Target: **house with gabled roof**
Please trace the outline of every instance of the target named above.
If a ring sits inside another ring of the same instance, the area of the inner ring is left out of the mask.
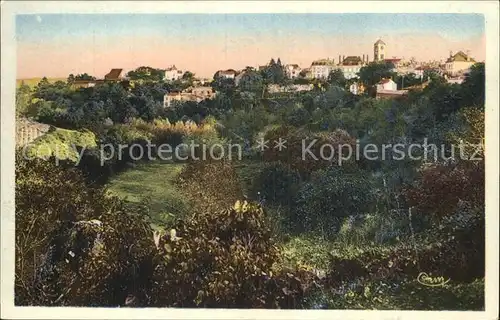
[[[313,61],[310,68],[311,77],[317,79],[327,79],[331,71],[333,71],[336,67],[333,59],[322,59]]]
[[[348,79],[356,78],[361,68],[364,64],[364,62],[360,56],[342,56],[342,60],[340,55],[339,56],[339,63],[338,67],[343,73],[345,78]]]
[[[460,51],[454,54],[450,50],[450,54],[445,64],[445,73],[451,76],[455,76],[459,74],[465,73],[469,70],[472,65],[477,62],[470,56],[470,51],[467,51],[467,53]]]
[[[409,90],[399,90],[397,89],[397,85],[393,80],[389,78],[390,79],[383,79],[379,81],[376,85],[376,99],[398,98],[407,95],[408,91]]]
[[[288,77],[291,79],[297,78],[302,70],[299,66],[298,64],[289,64],[285,66],[285,71]]]
[[[232,69],[228,69],[226,70],[219,70],[218,72],[218,76],[230,79],[235,79],[238,73],[236,70]]]
[[[185,73],[181,70],[177,69],[175,65],[172,65],[165,70],[165,74],[164,79],[166,81],[175,81],[181,79],[184,74]]]

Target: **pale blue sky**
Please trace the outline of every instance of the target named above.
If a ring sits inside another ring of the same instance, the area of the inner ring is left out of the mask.
[[[138,36],[142,35],[172,37],[188,37],[192,35],[211,36],[258,36],[263,33],[281,32],[305,35],[309,33],[322,34],[340,33],[345,34],[383,34],[388,32],[395,33],[437,33],[445,38],[457,39],[481,36],[484,32],[484,17],[478,14],[139,14],[135,15],[109,14],[79,14],[45,15],[18,15],[16,21],[16,34],[19,42],[45,41],[57,38],[99,35],[114,36]]]

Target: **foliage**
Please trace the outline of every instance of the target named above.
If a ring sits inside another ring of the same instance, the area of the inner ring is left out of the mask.
[[[281,84],[285,83],[286,77],[286,73],[284,67],[281,62],[280,58],[278,58],[276,62],[274,59],[271,59],[268,65],[263,69],[261,71],[262,76],[266,84]]]
[[[209,211],[217,211],[226,208],[242,197],[242,190],[238,180],[236,172],[230,162],[224,161],[212,161],[208,159],[205,161],[194,161],[188,162],[179,177],[179,185],[181,189],[185,191],[194,207],[193,209],[194,213]]]
[[[117,199],[106,197],[105,190],[98,188],[87,188],[83,179],[76,171],[57,167],[53,163],[38,159],[30,161],[17,157],[16,162],[16,252],[15,303],[19,305],[31,305],[112,306],[123,305],[128,294],[144,297],[149,282],[147,277],[151,272],[151,256],[154,245],[149,236],[151,232],[140,216],[125,211],[123,206]]]
[[[375,197],[373,191],[372,182],[361,172],[356,172],[352,173],[343,168],[335,167],[331,167],[317,172],[312,176],[311,181],[302,186],[298,193],[295,210],[290,218],[292,224],[299,228],[299,230],[314,231],[320,231],[325,235],[331,235],[338,231],[340,224],[341,218],[361,214],[367,213],[374,201]]]
[[[297,308],[307,286],[307,282],[293,274],[275,268],[280,259],[279,249],[275,242],[264,211],[257,204],[237,201],[233,208],[215,212],[202,212],[192,219],[181,222],[160,242],[161,260],[155,272],[159,284],[154,288],[155,305],[162,306],[184,307],[289,308]]]
[[[298,173],[279,163],[271,163],[262,169],[253,182],[253,195],[260,199],[260,201],[269,201],[280,204],[287,205],[292,204],[296,196],[299,187],[300,177]]]
[[[159,81],[163,79],[165,75],[165,70],[161,69],[158,69],[147,66],[142,66],[134,70],[128,72],[127,75],[131,80],[142,80],[155,81]]]
[[[16,89],[16,99],[15,97],[16,104],[15,108],[16,114],[21,115],[25,115],[29,114],[29,109],[28,111],[31,101],[31,88],[23,82],[22,82],[20,86]]]
[[[211,85],[215,91],[224,93],[225,94],[231,96],[234,92],[236,86],[235,83],[234,79],[225,77],[224,76],[220,76],[218,72],[214,75],[214,80]]]
[[[353,157],[347,157],[348,145],[354,150],[353,146],[355,142],[344,130],[336,130],[332,132],[327,132],[311,133],[304,130],[300,130],[287,126],[282,126],[271,130],[265,134],[264,140],[273,142],[286,140],[286,149],[280,151],[276,148],[272,147],[264,150],[263,155],[263,160],[269,162],[277,161],[286,164],[291,168],[298,171],[302,175],[307,176],[316,170],[338,164],[342,156],[345,160],[344,166],[350,161],[353,162]]]
[[[341,87],[345,87],[347,82],[346,78],[345,78],[343,73],[341,69],[336,69],[332,71],[331,71],[329,75],[328,76],[328,83],[335,86]]]
[[[92,80],[96,80],[96,78],[86,73],[82,73],[84,74],[76,74],[78,75],[70,74],[68,77],[66,81],[68,84],[72,84],[76,81],[81,80],[87,80],[91,81]]]
[[[75,131],[57,128],[56,128],[37,139],[28,146],[26,150],[26,156],[30,158],[37,157],[44,159],[48,159],[54,157],[60,160],[69,160],[73,162],[77,162],[79,155],[79,150],[83,148],[93,148],[97,147],[95,135],[89,131]]]
[[[368,87],[374,86],[376,83],[385,78],[391,78],[395,76],[395,74],[393,71],[394,66],[392,63],[380,62],[372,62],[367,65],[362,67],[359,72],[359,77],[363,84]]]
[[[462,102],[464,106],[474,106],[478,108],[484,109],[485,101],[485,67],[484,63],[477,63],[470,67],[470,70],[465,79],[462,85],[464,93],[464,97]]]
[[[464,161],[457,164],[439,165],[430,165],[422,170],[421,177],[414,186],[407,188],[405,193],[408,202],[410,206],[414,206],[421,214],[429,214],[437,218],[453,214],[461,200],[466,201],[484,209],[485,198],[485,172],[484,161],[477,162],[469,161]]]
[[[241,78],[238,85],[240,89],[240,90],[244,91],[253,92],[257,94],[261,95],[264,87],[263,78],[260,74],[255,71],[248,71],[244,73],[244,74]]]

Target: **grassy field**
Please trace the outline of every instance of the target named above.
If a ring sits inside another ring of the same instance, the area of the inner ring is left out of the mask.
[[[40,77],[36,77],[38,78],[34,78],[18,79],[16,81],[16,87],[20,87],[23,82],[27,85],[33,88],[34,87],[39,83],[42,78]],[[48,78],[48,80],[51,84],[52,83],[59,81],[65,81],[68,79],[64,78]]]
[[[140,163],[134,168],[121,173],[116,176],[109,182],[108,187],[111,194],[121,197],[130,203],[139,205],[144,204],[149,208],[154,227],[163,222],[169,222],[186,214],[189,206],[184,196],[175,184],[175,180],[182,169],[184,165],[177,163],[168,163],[160,161],[153,161],[145,163]]]

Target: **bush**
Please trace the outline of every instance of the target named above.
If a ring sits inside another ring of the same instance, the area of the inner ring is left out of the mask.
[[[469,161],[463,161],[457,164],[450,164],[446,165],[434,164],[422,169],[420,179],[412,186],[405,189],[405,195],[409,205],[415,207],[421,214],[428,214],[437,219],[451,214],[455,212],[460,201],[465,201],[484,209],[485,197],[485,170],[484,160],[479,162]]]
[[[152,269],[151,261],[154,248],[150,228],[139,215],[126,211],[122,203],[115,198],[109,198],[104,189],[87,187],[82,176],[76,171],[61,168],[40,159],[26,161],[19,156],[16,160],[16,254],[15,287],[15,305],[26,305],[117,306],[124,304],[127,295],[131,294],[145,301],[146,294]]]
[[[368,213],[375,199],[373,192],[372,181],[365,177],[367,175],[362,172],[351,173],[343,168],[331,167],[326,170],[319,171],[314,174],[311,181],[302,186],[298,193],[298,197],[296,203],[296,208],[290,218],[292,224],[306,230],[313,231],[321,231],[326,235],[331,235],[338,231],[342,218],[349,216]]]
[[[158,283],[154,288],[155,306],[189,307],[246,308],[295,308],[300,306],[301,298],[306,290],[307,273],[303,273],[302,279],[291,273],[280,270],[276,265],[280,260],[280,255],[264,211],[256,204],[238,201],[233,208],[215,212],[202,212],[192,219],[181,222],[168,234],[162,237],[160,244],[160,262],[154,273]]]
[[[224,161],[190,161],[185,167],[179,176],[178,185],[187,194],[189,199],[193,204],[195,212],[214,211],[221,210],[230,206],[243,197],[241,184],[239,182],[237,174],[231,163]]]
[[[342,130],[335,130],[331,132],[326,132],[312,133],[286,126],[276,128],[272,129],[265,134],[264,140],[274,145],[264,150],[263,157],[264,161],[271,162],[277,161],[287,165],[292,169],[297,170],[302,176],[306,177],[316,170],[338,165],[341,154],[344,158],[348,155],[346,145],[350,145],[352,151],[354,148],[355,140],[346,132]],[[286,149],[279,150],[273,146],[281,139],[286,141]],[[354,157],[350,157],[350,161],[344,161],[341,165],[346,166],[352,164]],[[311,154],[304,150],[310,150]],[[309,149],[309,145],[312,145]]]
[[[328,282],[336,284],[361,278],[380,279],[395,281],[404,278],[416,279],[421,272],[447,278],[454,282],[470,282],[484,277],[485,265],[485,252],[484,213],[463,204],[461,208],[453,215],[445,219],[433,228],[415,235],[415,239],[392,246],[370,246],[362,248],[349,248],[343,247],[336,250],[332,257]]]
[[[360,309],[393,310],[438,310],[447,311],[451,310],[476,311],[484,310],[484,279],[479,279],[471,283],[464,284],[451,282],[443,286],[431,287],[425,286],[413,279],[405,279],[397,282],[383,280],[371,281],[362,281],[330,290],[326,290],[309,297],[308,304],[313,307],[317,306],[330,309]]]
[[[295,199],[299,187],[300,179],[299,174],[295,171],[286,167],[279,163],[273,163],[267,165],[261,170],[259,174],[252,183],[253,195],[260,199],[262,201],[270,201],[278,204],[291,205]]]

